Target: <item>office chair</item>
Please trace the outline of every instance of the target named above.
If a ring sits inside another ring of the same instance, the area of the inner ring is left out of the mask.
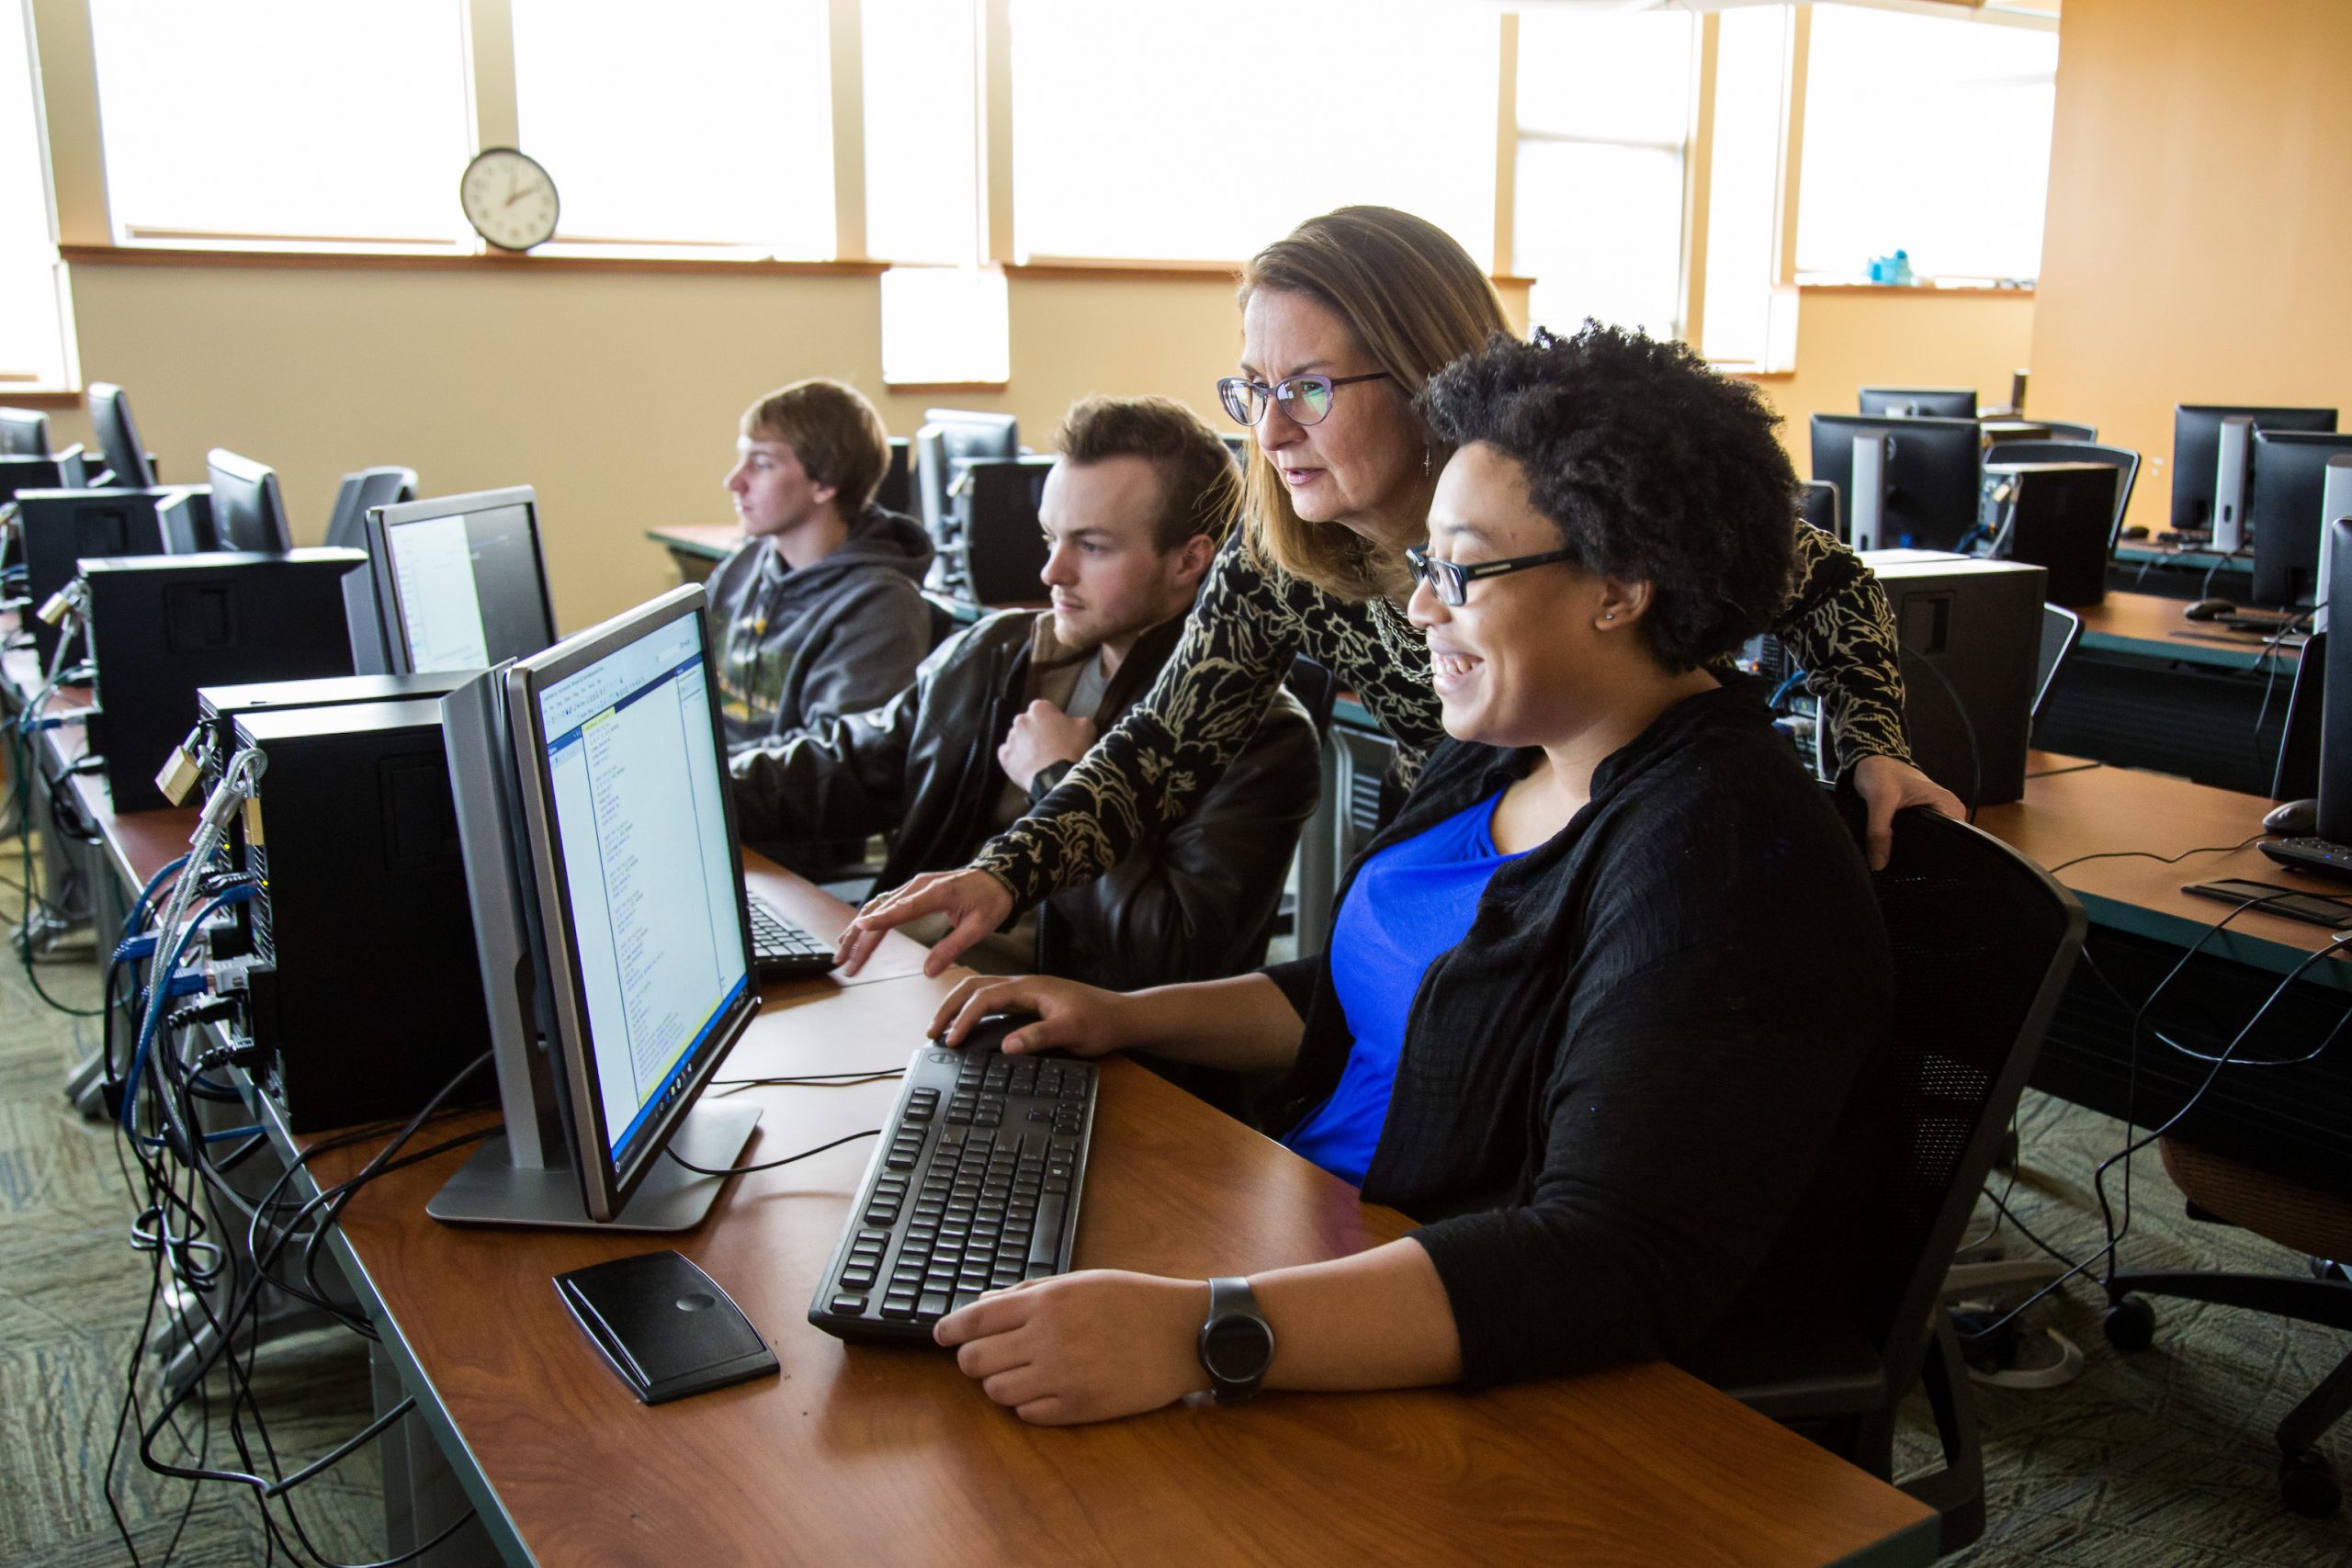
[[[1983,1473],[1973,1405],[1955,1333],[1940,1304],[1946,1270],[1992,1165],[2080,945],[2087,920],[2075,897],[2016,851],[1967,825],[1916,807],[1897,815],[1891,866],[1873,877],[1894,957],[1894,1001],[1888,1044],[1855,1089],[1832,1160],[1871,1149],[1884,1153],[1839,1168],[1839,1179],[1867,1196],[1852,1314],[1826,1314],[1812,1328],[1777,1321],[1743,1336],[1736,1325],[1696,1371],[1750,1405],[1883,1478],[1890,1478],[1897,1411],[1914,1386],[1925,1389],[1942,1448],[1944,1469],[1904,1483],[1903,1490],[1939,1509],[1941,1553],[1975,1540],[1984,1529]],[[1841,795],[1839,804],[1860,833],[1860,801]]]
[[[2140,455],[2132,450],[2080,440],[2053,438],[2050,440],[2015,440],[1999,444],[1997,461],[2006,464],[2063,463],[2090,463],[2112,467],[2121,470],[2109,547],[2110,554],[2120,536],[2141,464]]]
[[[2097,426],[2080,423],[2042,420],[2038,419],[2033,422],[2048,429],[2051,440],[2067,442],[2094,443],[2098,439]]]
[[[2164,1295],[2242,1308],[2352,1332],[2352,1278],[2335,1259],[2352,1258],[2352,1201],[2229,1160],[2169,1137],[2157,1142],[2164,1168],[2188,1201],[2193,1216],[2232,1224],[2312,1258],[2312,1271],[2304,1276],[2161,1270],[2115,1272],[2108,1280],[2107,1337],[2127,1353],[2144,1348],[2152,1339],[2156,1317],[2144,1296]],[[2295,1514],[2322,1518],[2338,1511],[2341,1489],[2316,1444],[2328,1428],[2352,1409],[2352,1355],[2346,1356],[2276,1427],[2282,1503]]]

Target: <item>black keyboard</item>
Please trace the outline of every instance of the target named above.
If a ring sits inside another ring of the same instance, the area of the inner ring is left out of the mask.
[[[2256,846],[2262,852],[2278,863],[2301,870],[2352,879],[2352,847],[2312,837],[2264,840]]]
[[[746,894],[756,972],[762,980],[829,972],[834,965],[835,946],[820,940],[785,916],[755,892]]]
[[[1011,1023],[984,1024],[960,1050],[925,1043],[910,1059],[899,1101],[883,1134],[808,1314],[812,1325],[844,1339],[929,1339],[933,1323],[989,1290],[1069,1270],[1093,1115],[1098,1069],[1091,1063],[1055,1057],[1004,1056],[994,1047]]]

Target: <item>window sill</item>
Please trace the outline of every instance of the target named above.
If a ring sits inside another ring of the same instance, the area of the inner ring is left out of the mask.
[[[1003,394],[1009,390],[1009,382],[1001,381],[898,382],[886,380],[884,384],[886,391],[892,394],[931,396],[967,394]]]
[[[516,273],[520,270],[586,274],[684,274],[710,276],[878,276],[888,264],[867,261],[805,262],[696,257],[388,252],[224,249],[158,246],[61,245],[59,255],[70,266],[209,266],[325,270],[366,270]]]
[[[83,391],[56,389],[35,389],[23,384],[0,381],[0,405],[45,411],[79,410],[85,404]]]
[[[1024,262],[1005,264],[1003,270],[1010,277],[1048,280],[1109,280],[1235,281],[1245,265],[1239,261],[1128,259],[1125,258],[1039,256]],[[1525,288],[1532,286],[1533,279],[1508,275],[1489,275],[1497,288]]]
[[[2004,287],[1977,282],[1939,282],[1929,280],[1911,285],[1830,282],[1800,282],[1798,288],[1802,295],[1827,294],[1891,296],[1987,297],[2008,299],[2032,299],[2036,290],[2030,287]]]

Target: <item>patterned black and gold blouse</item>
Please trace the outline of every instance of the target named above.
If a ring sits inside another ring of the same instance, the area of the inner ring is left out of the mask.
[[[1020,908],[1103,873],[1147,837],[1184,815],[1253,732],[1272,694],[1300,652],[1331,669],[1399,745],[1401,775],[1408,782],[1444,733],[1423,636],[1388,599],[1351,602],[1234,547],[1223,549],[1202,588],[1181,640],[1151,691],[1029,815],[984,845],[973,864],[1004,882]],[[1794,591],[1774,626],[1821,702],[1841,772],[1871,753],[1909,761],[1894,629],[1887,600],[1857,555],[1822,531],[1799,526],[1792,574]]]

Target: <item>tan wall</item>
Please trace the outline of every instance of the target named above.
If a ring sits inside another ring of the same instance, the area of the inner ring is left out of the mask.
[[[1973,386],[1985,406],[2007,404],[2013,370],[2028,366],[2036,305],[2033,295],[2014,291],[1816,288],[1801,295],[1797,368],[1792,376],[1762,379],[1763,389],[1785,422],[1781,434],[1800,475],[1810,477],[1809,420],[1815,412],[1851,413],[1857,410],[1857,389],[1864,385]],[[2030,390],[2029,408],[2054,418],[2075,418],[2045,394],[2038,378]]]
[[[728,521],[721,487],[741,410],[766,389],[808,375],[831,375],[874,393],[880,389],[878,287],[873,277],[530,271],[526,262],[510,271],[123,264],[76,266],[72,280],[85,378],[123,384],[167,479],[200,478],[206,448],[224,446],[277,468],[299,543],[319,538],[342,473],[380,462],[415,467],[428,494],[526,482],[540,491],[558,618],[572,630],[634,604],[670,581],[666,555],[641,536],[652,524]],[[1011,285],[1012,377],[1006,391],[877,396],[892,432],[911,434],[927,406],[944,405],[1014,412],[1030,445],[1045,448],[1068,402],[1091,391],[1173,395],[1218,422],[1212,383],[1233,369],[1239,333],[1229,278],[1018,278]],[[53,415],[60,441],[90,439],[79,411]],[[1523,321],[1524,288],[1505,294]]]
[[[2035,404],[2101,424],[2104,434],[2145,455],[2132,516],[2154,527],[2167,516],[2172,407],[2184,401],[2352,405],[2352,180],[2343,161],[2352,135],[2352,5],[2332,0],[2071,0],[2065,9],[2058,74],[2049,213],[2034,333]]]

